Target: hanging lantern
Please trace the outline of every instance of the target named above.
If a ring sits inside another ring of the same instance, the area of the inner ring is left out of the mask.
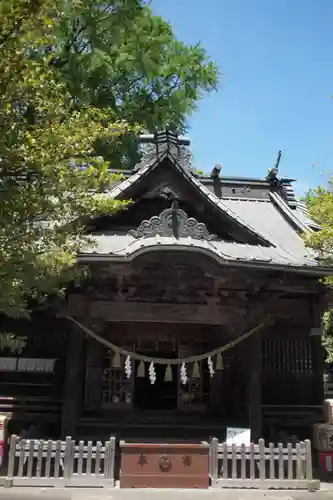
[[[130,356],[127,356],[125,363],[125,373],[127,377],[127,379],[129,379],[131,378],[132,370],[131,364],[131,360]]]
[[[115,351],[114,356],[112,362],[112,367],[115,368],[121,368],[121,360],[119,351]]]
[[[136,374],[138,378],[145,378],[145,363],[142,361],[140,361],[137,371],[137,374]]]
[[[207,360],[208,368],[209,372],[211,377],[213,377],[214,373],[215,373],[212,359],[211,360],[211,356],[209,356]]]
[[[167,382],[171,382],[173,378],[172,374],[172,370],[170,364],[168,364],[165,371],[164,381]]]
[[[193,366],[192,374],[192,378],[195,379],[200,379],[201,374],[200,373],[200,367],[198,362],[196,361]]]
[[[221,352],[220,354],[219,352],[216,358],[216,363],[215,367],[216,371],[220,371],[223,370],[224,366],[223,365],[223,360]]]

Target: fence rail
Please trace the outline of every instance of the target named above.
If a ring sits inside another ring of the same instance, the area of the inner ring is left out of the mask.
[[[213,438],[211,443],[210,468],[212,488],[246,488],[269,489],[307,489],[311,491],[319,489],[320,485],[319,481],[313,480],[312,469],[311,441],[298,442],[294,448],[290,443],[285,447],[280,443],[276,446],[270,442],[267,448],[263,439],[259,440],[258,444],[242,445],[219,443],[217,439]]]
[[[77,443],[69,437],[64,441],[21,439],[16,436],[12,436],[10,442],[7,479],[6,483],[7,487],[18,486],[73,487],[77,486],[88,487],[106,487],[110,488],[114,486],[115,438],[113,437],[104,444],[98,441],[94,444],[91,440],[86,444],[82,441]]]

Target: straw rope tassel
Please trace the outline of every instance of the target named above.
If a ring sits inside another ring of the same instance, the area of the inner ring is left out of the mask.
[[[137,378],[145,378],[145,364],[142,360],[139,364],[137,371]]]
[[[223,362],[222,354],[220,353],[219,353],[216,358],[216,362],[215,369],[216,371],[220,371],[224,369]]]
[[[198,362],[195,362],[193,366],[192,376],[193,377],[191,378],[200,379],[200,367]]]
[[[172,375],[172,370],[170,364],[168,364],[165,371],[164,381],[167,382],[171,382],[173,378]]]
[[[112,362],[112,366],[115,368],[121,368],[121,360],[119,351],[115,351],[114,356]]]

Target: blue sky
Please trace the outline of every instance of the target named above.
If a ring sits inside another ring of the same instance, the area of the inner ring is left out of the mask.
[[[299,179],[296,188],[298,195],[310,187],[325,183],[329,175],[333,173],[333,0],[204,0],[151,0],[154,13],[161,15],[171,23],[177,37],[187,43],[201,42],[212,59],[216,61],[222,74],[218,92],[203,99],[197,112],[191,117],[189,134],[196,167],[208,172],[215,163],[222,163],[224,175],[254,176],[264,177],[268,169],[274,165],[277,150],[283,150],[279,174]]]

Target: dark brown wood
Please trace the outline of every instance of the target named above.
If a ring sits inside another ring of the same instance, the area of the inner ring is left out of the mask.
[[[141,444],[121,443],[121,464],[120,487],[123,488],[196,488],[207,489],[209,485],[209,445],[180,443],[174,444],[169,444],[145,443]]]
[[[315,404],[319,404],[323,402],[324,398],[324,392],[323,375],[325,363],[325,353],[322,344],[320,336],[315,336],[311,338],[312,349],[313,357],[312,355],[313,363],[313,376],[312,385],[313,389],[312,393],[313,400]]]
[[[299,426],[306,428],[317,420],[322,396],[322,361],[319,339],[308,335],[321,314],[311,309],[318,283],[309,277],[219,267],[209,259],[190,252],[186,255],[172,251],[162,254],[146,254],[127,265],[92,264],[91,278],[69,293],[69,310],[77,319],[109,341],[130,351],[159,353],[163,357],[173,352],[179,356],[179,347],[194,341],[187,355],[200,354],[227,343],[265,320],[268,314],[274,315],[276,322],[264,335],[262,357],[263,373],[253,371],[260,365],[259,354],[250,341],[226,351],[223,356],[224,369],[207,378],[194,405],[180,404],[180,395],[188,389],[178,384],[178,411],[202,411],[203,439],[209,439],[210,422],[205,410],[216,419],[214,424],[222,436],[226,427],[251,427],[255,436],[260,437],[273,426],[276,431],[293,426],[297,435]],[[56,358],[56,374],[36,374],[37,382],[26,379],[32,374],[1,373],[0,392],[2,396],[29,396],[25,403],[0,400],[0,409],[15,409],[15,416],[37,419],[43,414],[46,420],[56,427],[62,418],[62,433],[75,435],[76,421],[80,421],[80,436],[98,436],[98,432],[108,432],[110,421],[115,432],[137,426],[137,436],[144,435],[150,427],[149,421],[138,414],[137,394],[139,385],[134,377],[128,381],[125,392],[120,375],[116,384],[122,396],[115,393],[111,371],[104,366],[105,359],[111,364],[109,352],[95,341],[87,339],[87,345],[82,349],[82,332],[77,336],[71,332],[72,346],[66,344],[61,329],[63,325],[56,329],[37,314],[28,326],[29,340],[24,357]],[[164,410],[156,405],[154,422],[166,430]],[[43,407],[35,398],[50,396],[50,401]],[[181,416],[175,414],[171,432],[175,432]],[[77,390],[84,387],[84,398],[76,399]],[[70,371],[74,372],[64,385],[63,378]],[[192,437],[197,432],[198,424],[191,426]],[[66,356],[68,361],[66,371],[62,359]],[[163,380],[157,389],[163,391],[165,386]],[[119,411],[126,412],[126,419],[118,415]],[[21,335],[25,330],[25,326],[17,330]],[[5,329],[16,332],[10,325]],[[263,417],[259,412],[263,404]],[[124,375],[122,366],[117,369]],[[207,370],[207,362],[201,365]],[[81,417],[79,411],[83,400]]]
[[[85,379],[84,406],[87,408],[94,408],[99,409],[101,405],[101,386],[103,371],[102,360],[103,362],[103,351],[105,351],[105,347],[94,339],[87,339],[86,344],[86,364],[85,369],[86,375]]]
[[[76,427],[78,415],[82,401],[82,371],[84,332],[75,326],[74,325],[68,333],[66,345],[66,365],[63,402],[61,425],[61,434],[63,437],[68,436],[75,437],[76,433]]]
[[[212,325],[217,325],[228,324],[235,313],[235,307],[211,305],[177,304],[151,303],[96,301],[91,301],[87,304],[77,297],[73,298],[69,301],[68,310],[69,313],[87,318],[102,318],[106,321],[119,322],[150,322],[173,323],[188,323]],[[245,310],[238,310],[238,319],[240,314],[245,315]]]
[[[324,399],[324,387],[323,380],[325,364],[325,352],[322,343],[322,339],[320,335],[312,335],[311,339],[313,373],[313,381],[312,385],[313,389],[313,398],[315,403],[320,404]],[[321,319],[326,305],[323,298],[317,297],[312,300],[312,327],[321,330]]]
[[[262,339],[261,332],[257,332],[249,341],[248,353],[249,369],[249,392],[248,390],[249,417],[251,433],[251,438],[252,442],[257,442],[262,435],[262,409],[261,407],[262,403],[261,392],[262,388],[261,384],[262,364]]]

